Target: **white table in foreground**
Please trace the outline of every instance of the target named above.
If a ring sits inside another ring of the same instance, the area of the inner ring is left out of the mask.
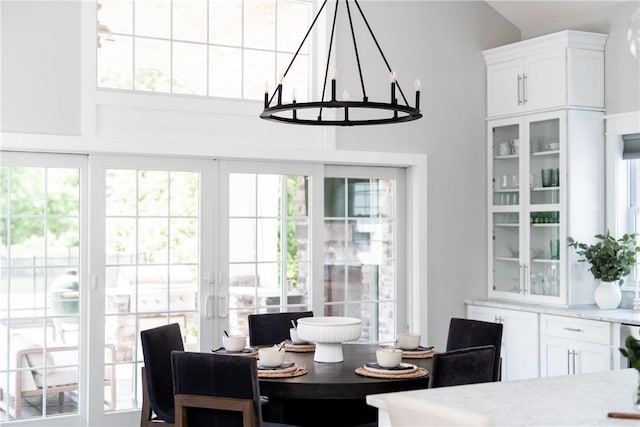
[[[404,395],[439,403],[489,416],[497,426],[565,426],[569,425],[592,426],[602,425],[623,426],[638,426],[637,420],[607,418],[608,412],[636,412],[633,403],[633,397],[638,383],[637,372],[633,369],[620,370],[556,377],[551,377],[505,382],[499,382],[382,394],[368,395],[366,399],[368,404],[379,409],[379,426],[390,426],[385,397],[389,395]]]

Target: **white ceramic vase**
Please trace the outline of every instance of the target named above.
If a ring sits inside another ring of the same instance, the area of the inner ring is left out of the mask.
[[[620,286],[617,281],[609,282],[601,281],[595,290],[594,295],[595,302],[600,309],[616,309],[620,304],[622,296]]]

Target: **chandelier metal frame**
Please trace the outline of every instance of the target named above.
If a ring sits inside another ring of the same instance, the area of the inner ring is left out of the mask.
[[[331,82],[330,99],[325,100],[326,90],[338,12],[340,0],[336,0],[336,5],[334,10],[326,64],[324,74],[321,101],[298,102],[294,99],[289,103],[282,103],[283,80],[287,75],[328,1],[324,0],[299,46],[271,96],[265,90],[264,101],[264,111],[259,115],[262,119],[286,123],[307,125],[352,126],[399,123],[416,120],[422,117],[419,107],[420,99],[420,82],[416,80],[415,107],[410,105],[376,38],[374,33],[357,0],[351,0],[356,6],[390,74],[391,80],[390,86],[391,94],[389,102],[375,102],[369,101],[365,86],[351,13],[350,0],[344,0],[348,17],[363,97],[361,101],[343,100],[336,100],[336,78],[332,75]],[[385,110],[391,112],[390,117],[379,117],[350,119],[348,111],[353,109],[366,110]],[[343,119],[329,119],[322,116],[325,109],[334,111],[343,110]],[[299,118],[297,112],[306,109],[318,109],[317,118]],[[399,104],[396,95],[396,89],[400,94],[404,104]]]

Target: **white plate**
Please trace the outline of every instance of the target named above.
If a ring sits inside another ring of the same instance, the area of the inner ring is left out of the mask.
[[[376,373],[389,374],[404,374],[413,372],[417,370],[417,366],[412,364],[406,363],[401,363],[399,367],[408,368],[406,369],[392,369],[376,368],[365,365],[363,367],[365,370]]]
[[[285,373],[294,371],[299,368],[298,367],[294,362],[285,362],[278,368],[267,368],[263,367],[259,362],[258,365],[258,370],[267,373],[271,372],[272,373]]]
[[[408,350],[402,349],[403,353],[403,354],[410,355],[420,355],[427,354],[431,353],[435,351],[435,347],[426,347],[420,346],[417,348],[412,350]],[[393,344],[388,346],[382,346],[385,348],[394,348]]]

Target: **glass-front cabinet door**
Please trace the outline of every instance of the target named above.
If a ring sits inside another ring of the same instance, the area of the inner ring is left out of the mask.
[[[561,285],[564,272],[562,263],[566,249],[561,247],[561,242],[566,240],[563,218],[564,176],[565,112],[554,112],[492,121],[489,125],[489,199],[490,213],[489,217],[490,247],[489,274],[490,296],[538,302],[561,302],[566,292]]]
[[[522,118],[495,120],[489,128],[489,140],[491,144],[489,148],[490,206],[493,213],[489,216],[490,244],[490,264],[489,279],[494,295],[512,298],[520,298],[524,291],[524,240],[522,207],[524,202],[522,189],[526,183],[523,179],[523,155],[521,142],[523,133]]]

